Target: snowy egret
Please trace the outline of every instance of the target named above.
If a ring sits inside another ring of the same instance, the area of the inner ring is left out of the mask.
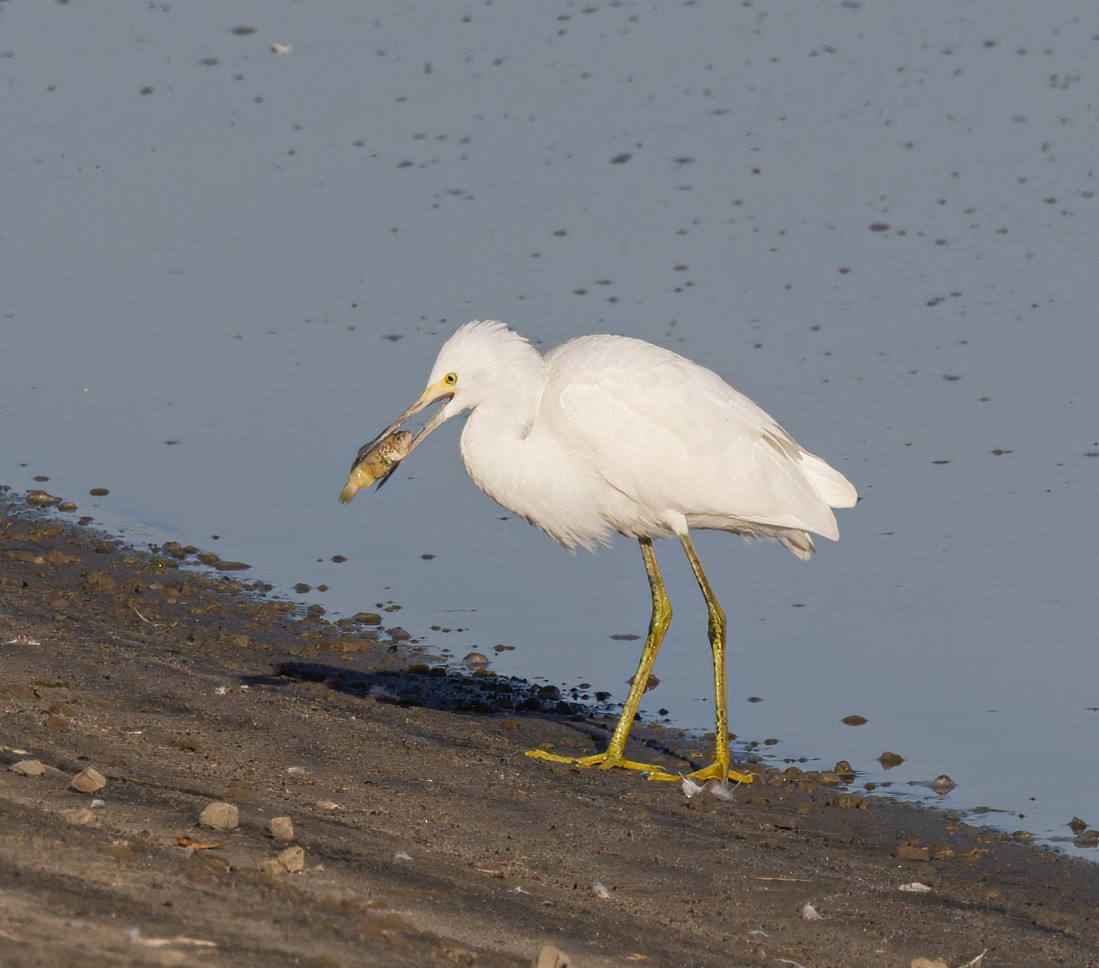
[[[620,767],[647,772],[651,779],[679,779],[661,768],[625,758],[626,740],[672,614],[653,548],[653,538],[677,537],[706,603],[715,693],[715,751],[713,763],[689,775],[695,779],[751,779],[729,771],[725,669],[725,616],[710,587],[689,536],[690,528],[725,530],[751,539],[774,538],[803,560],[815,551],[810,532],[835,540],[839,533],[832,509],[855,505],[857,491],[843,475],[803,448],[763,410],[708,369],[670,351],[637,339],[610,335],[585,336],[566,342],[542,355],[523,338],[498,321],[473,321],[459,328],[442,347],[422,395],[359,454],[340,499],[346,503],[360,487],[388,477],[404,457],[446,420],[470,410],[461,438],[461,455],[471,479],[490,497],[569,549],[608,544],[613,531],[638,540],[653,600],[648,635],[620,718],[605,752],[575,759],[533,749],[528,756],[586,767]],[[400,429],[412,416],[434,404],[443,404],[410,439]]]

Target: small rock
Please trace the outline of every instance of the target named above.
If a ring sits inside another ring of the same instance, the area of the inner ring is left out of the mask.
[[[887,751],[881,754],[878,759],[883,769],[888,770],[892,769],[904,762],[904,757],[893,752]]]
[[[215,569],[223,571],[238,571],[250,569],[252,565],[239,561],[217,559],[212,564]]]
[[[27,503],[39,507],[44,507],[59,503],[62,498],[49,494],[46,490],[35,489],[27,491],[26,498]]]
[[[294,834],[292,821],[290,817],[276,817],[271,819],[269,826],[271,836],[277,841],[288,843],[294,841]]]
[[[303,848],[299,846],[294,846],[288,848],[280,853],[277,858],[280,864],[289,872],[298,872],[304,869],[305,863],[305,856]]]
[[[957,784],[946,774],[941,774],[932,781],[932,789],[936,792],[942,794],[950,792]]]
[[[41,776],[46,772],[46,768],[40,761],[33,759],[17,761],[8,768],[12,771],[24,776],[33,777]]]
[[[223,802],[212,802],[205,807],[199,818],[199,824],[206,827],[217,830],[233,830],[239,826],[239,811],[236,805]]]
[[[805,920],[820,920],[824,918],[810,902],[805,902],[799,910],[799,917]]]
[[[1075,847],[1094,847],[1099,846],[1099,831],[1093,828],[1089,828],[1078,834],[1074,840]]]
[[[573,968],[573,963],[569,956],[553,945],[548,943],[543,945],[531,964],[531,968]]]
[[[106,778],[93,767],[89,767],[82,771],[73,778],[71,786],[79,792],[87,794],[92,794],[97,792],[105,786],[107,782]]]
[[[1081,834],[1088,826],[1087,822],[1075,816],[1068,823],[1074,834]],[[11,769],[15,769],[14,765]]]
[[[380,614],[368,612],[360,612],[353,615],[353,620],[359,624],[369,626],[376,626],[381,624],[382,618]]]

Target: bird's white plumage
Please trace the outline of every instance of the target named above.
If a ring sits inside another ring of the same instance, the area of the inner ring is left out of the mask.
[[[773,537],[804,559],[814,550],[808,532],[834,539],[839,536],[832,508],[854,505],[857,492],[841,473],[799,446],[773,418],[713,372],[670,351],[636,339],[606,335],[573,339],[542,355],[525,340],[496,321],[476,321],[459,328],[440,351],[428,385],[455,373],[457,380],[442,415],[444,419],[471,409],[461,441],[462,458],[473,481],[497,502],[528,520],[566,547],[592,547],[617,531],[637,539],[686,534],[689,528],[723,529],[752,538]]]

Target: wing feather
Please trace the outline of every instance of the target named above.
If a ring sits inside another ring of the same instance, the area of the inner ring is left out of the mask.
[[[839,536],[831,506],[850,506],[855,491],[840,473],[800,447],[773,418],[711,371],[676,354],[644,342],[623,337],[597,336],[570,341],[547,354],[548,377],[539,415],[613,487],[646,508],[704,522],[702,526],[735,528],[737,522],[810,531],[832,538]]]

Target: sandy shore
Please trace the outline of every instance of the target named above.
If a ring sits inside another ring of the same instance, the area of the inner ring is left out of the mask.
[[[8,505],[0,522],[0,965],[123,965],[516,966],[543,964],[693,966],[763,965],[844,966],[1022,966],[1099,964],[1099,865],[1018,844],[931,811],[752,766],[757,782],[736,789],[728,801],[620,772],[581,771],[528,760],[522,751],[545,744],[562,751],[591,750],[605,742],[605,725],[580,716],[546,714],[528,689],[488,678],[455,680],[428,673],[380,626],[339,627],[261,596],[235,580],[201,578],[170,556],[140,553],[77,528],[37,522]],[[664,739],[638,754],[683,771],[694,751]],[[200,825],[200,814],[212,802],[230,803],[220,829]]]

